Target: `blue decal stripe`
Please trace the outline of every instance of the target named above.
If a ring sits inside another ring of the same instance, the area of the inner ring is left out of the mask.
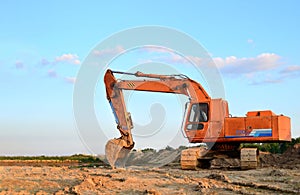
[[[254,136],[257,137],[268,137],[273,135],[269,133],[261,133]]]
[[[248,135],[256,137],[261,137],[272,136],[272,129],[253,129],[253,131]]]
[[[236,138],[253,137],[271,137],[272,135],[272,129],[253,129],[249,135],[245,135],[246,131],[247,130],[236,130],[237,135],[228,135],[224,137],[226,138]]]

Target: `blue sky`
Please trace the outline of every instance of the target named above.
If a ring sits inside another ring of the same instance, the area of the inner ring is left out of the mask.
[[[96,1],[81,2],[77,1],[52,1],[48,3],[33,1],[2,1],[0,9],[0,85],[1,89],[0,114],[0,155],[30,155],[43,154],[57,155],[90,152],[80,140],[74,120],[72,107],[74,83],[81,64],[95,46],[114,33],[137,26],[152,25],[164,26],[176,29],[189,35],[203,45],[210,54],[221,72],[223,80],[230,111],[235,116],[243,116],[249,110],[272,109],[275,113],[290,116],[292,120],[292,137],[300,136],[300,122],[298,118],[300,114],[299,91],[300,77],[300,26],[299,1],[195,1],[183,2],[165,1],[133,1],[129,2],[113,1],[107,3]],[[99,101],[94,105],[103,107],[105,111],[96,108],[96,112],[107,113],[105,125],[117,134],[111,113],[105,99],[105,95],[100,91],[95,94]],[[151,141],[144,140],[145,144],[138,147],[151,146]],[[145,122],[149,120],[146,115],[137,119]],[[155,100],[162,104],[166,100]],[[169,124],[175,127],[181,124]],[[133,110],[137,109],[131,104]],[[135,98],[140,98],[138,93]],[[112,67],[118,68],[117,64]]]

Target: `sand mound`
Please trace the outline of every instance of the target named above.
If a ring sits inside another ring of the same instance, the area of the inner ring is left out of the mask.
[[[169,164],[175,162],[179,162],[181,151],[180,149],[162,149],[157,152],[154,150],[144,151],[132,151],[129,155],[127,163],[126,161],[126,166],[144,166],[157,167],[161,167]]]
[[[296,169],[300,168],[300,144],[295,144],[295,145],[290,147],[282,154],[275,154],[263,153],[260,155],[260,159],[262,166],[266,167],[269,166],[281,167],[282,168]]]

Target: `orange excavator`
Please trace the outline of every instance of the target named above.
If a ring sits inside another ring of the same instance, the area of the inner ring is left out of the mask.
[[[129,152],[134,147],[134,143],[132,133],[133,125],[130,113],[128,112],[124,101],[123,90],[130,90],[176,94],[181,94],[187,96],[189,100],[185,106],[185,114],[183,124],[183,130],[190,143],[204,143],[208,146],[206,148],[200,147],[186,149],[181,152],[181,165],[182,169],[195,169],[198,167],[207,167],[213,158],[221,153],[230,156],[240,156],[241,162],[241,168],[255,168],[258,164],[258,150],[255,148],[246,148],[240,149],[240,143],[249,143],[286,142],[291,141],[291,131],[290,118],[282,115],[277,115],[269,110],[248,112],[245,117],[232,117],[229,113],[227,100],[220,99],[212,99],[200,84],[184,75],[171,75],[145,74],[141,72],[131,73],[115,71],[108,69],[105,74],[104,81],[106,88],[106,94],[117,124],[117,128],[122,136],[115,138],[108,141],[105,148],[106,157],[110,165],[114,168],[117,166],[124,166]],[[114,74],[130,75],[136,78],[131,80],[123,79],[117,79]]]

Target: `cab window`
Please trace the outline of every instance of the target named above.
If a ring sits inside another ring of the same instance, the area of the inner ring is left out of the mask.
[[[208,120],[208,104],[206,103],[199,103],[197,104],[193,104],[191,110],[189,118],[189,122],[207,122]]]
[[[189,117],[189,124],[187,125],[187,129],[190,130],[197,130],[202,129],[204,128],[204,124],[201,122],[207,122],[208,120],[208,104],[206,103],[197,103],[192,105]]]

